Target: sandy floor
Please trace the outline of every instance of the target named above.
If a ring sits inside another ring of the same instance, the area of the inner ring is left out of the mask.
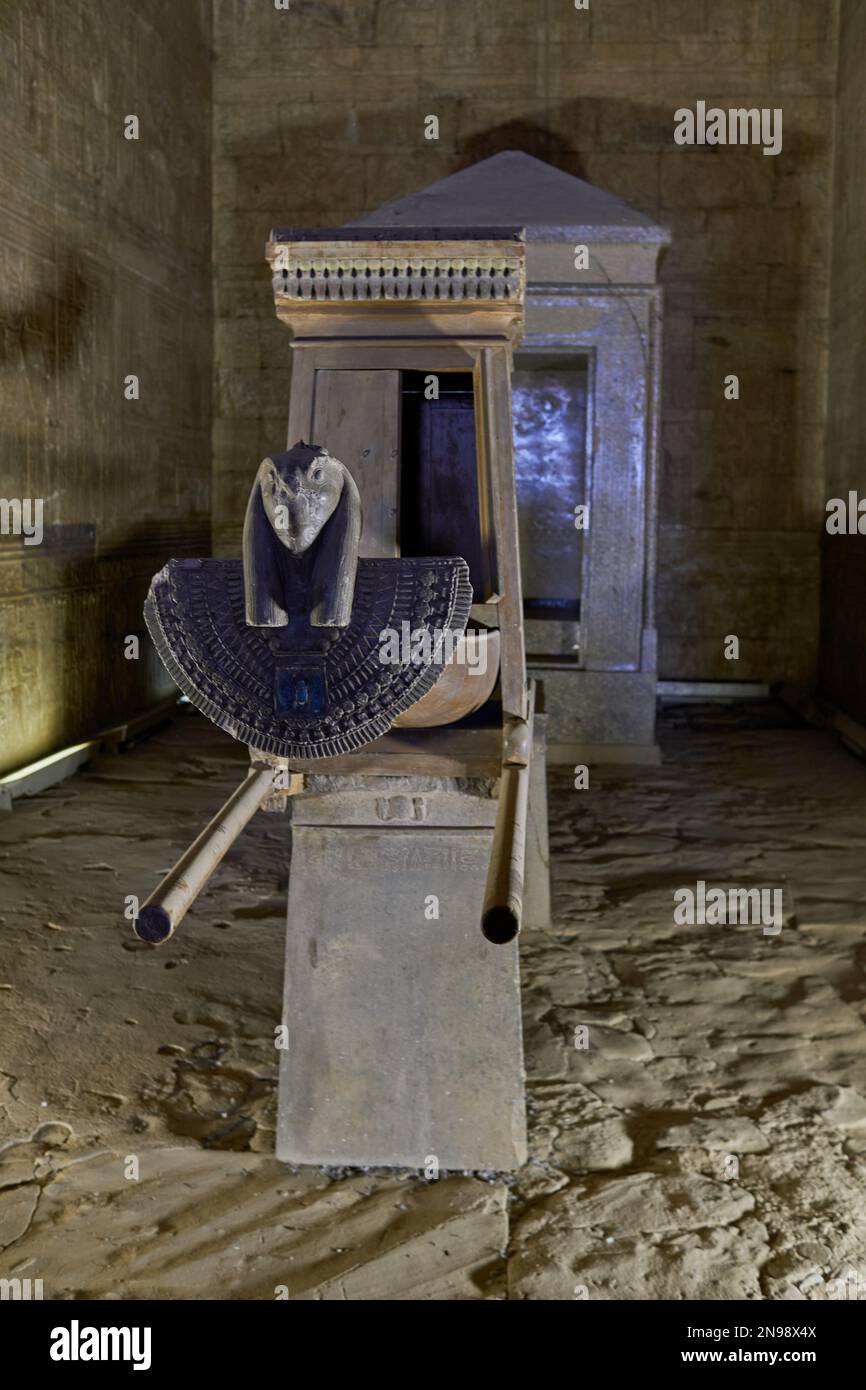
[[[293,1171],[272,1159],[285,886],[280,819],[260,814],[244,834],[172,943],[157,951],[135,942],[122,916],[125,895],[146,893],[236,784],[245,754],[196,716],[28,802],[0,820],[0,1277],[43,1278],[45,1298],[217,1297],[330,1299],[832,1298],[866,1291],[866,769],[825,734],[797,726],[774,707],[737,712],[680,707],[663,718],[663,767],[593,770],[591,791],[578,792],[559,774],[550,789],[556,929],[524,937],[522,959],[532,1159],[509,1183],[452,1175],[430,1183],[402,1173]],[[675,926],[673,890],[697,882],[785,885],[786,924],[775,938],[752,926]],[[588,1028],[589,1049],[575,1048],[575,1028]]]

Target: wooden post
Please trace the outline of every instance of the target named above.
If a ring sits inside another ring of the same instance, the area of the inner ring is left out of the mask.
[[[494,944],[505,944],[514,939],[520,929],[523,908],[526,837],[528,818],[530,769],[532,747],[535,689],[534,682],[529,692],[527,720],[510,720],[503,730],[503,763],[497,815],[482,916],[482,934]]]
[[[504,346],[481,350],[482,393],[485,449],[492,482],[497,552],[497,568],[500,588],[501,678],[503,718],[527,719],[526,670],[523,625],[523,610],[512,434],[510,368],[510,347]]]
[[[274,767],[258,767],[253,768],[216,815],[146,901],[133,924],[135,933],[139,938],[152,944],[159,944],[171,937],[187,911],[231,846],[260,806],[273,792]],[[288,795],[300,789],[304,778],[297,776],[290,779]]]

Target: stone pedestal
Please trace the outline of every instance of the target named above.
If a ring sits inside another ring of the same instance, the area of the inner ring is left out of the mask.
[[[435,1159],[440,1169],[512,1170],[525,1160],[524,1086],[517,944],[492,945],[481,936],[480,917],[497,805],[493,780],[432,777],[310,776],[305,794],[293,801],[284,1013],[289,1045],[281,1057],[277,1157],[294,1163],[423,1167]],[[547,909],[544,892],[535,891],[535,919]],[[547,848],[542,845],[531,873],[537,875]]]

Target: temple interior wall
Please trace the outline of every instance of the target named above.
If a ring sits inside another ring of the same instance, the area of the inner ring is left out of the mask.
[[[818,645],[819,547],[825,497],[824,447],[833,119],[836,61],[836,5],[805,0],[756,5],[740,0],[610,0],[579,13],[568,0],[381,1],[299,5],[294,16],[240,0],[218,0],[215,8],[214,161],[215,386],[213,532],[217,553],[237,554],[251,465],[284,442],[292,356],[287,336],[275,320],[263,245],[271,224],[337,225],[505,148],[519,148],[616,194],[673,231],[673,243],[661,272],[666,295],[659,592],[660,675],[667,678],[809,681],[815,675]],[[702,98],[710,105],[784,108],[783,154],[764,157],[760,148],[678,148],[673,142],[673,112]],[[729,372],[740,375],[740,401],[725,401],[723,382]],[[724,637],[740,636],[740,661],[725,660]],[[425,116],[439,118],[439,139],[425,139]]]
[[[1,570],[0,740],[6,769],[94,731],[171,688],[144,642],[140,661],[105,660],[128,634],[143,634],[140,605],[150,575],[172,553],[237,554],[251,468],[284,441],[291,372],[290,340],[275,318],[263,246],[272,223],[336,224],[505,148],[521,148],[620,196],[673,231],[662,271],[666,300],[658,621],[662,678],[813,681],[818,670],[821,555],[825,499],[860,476],[865,419],[856,326],[865,183],[857,163],[864,106],[855,63],[865,24],[862,0],[844,0],[841,83],[837,105],[838,4],[799,0],[755,5],[742,0],[609,0],[582,13],[565,0],[333,0],[278,9],[263,0],[144,0],[133,8],[96,0],[17,0],[0,13],[6,70],[1,87],[0,243],[4,267],[0,377],[1,495],[45,499],[43,544],[3,543]],[[864,563],[857,542],[825,560],[823,680],[828,691],[862,717],[866,704],[863,657],[853,675],[849,640],[863,622],[845,598]],[[678,148],[672,141],[673,111],[695,103],[784,108],[783,154],[765,157],[760,148]],[[126,114],[139,114],[140,141],[122,138]],[[740,400],[724,400],[724,376],[740,376]],[[724,637],[740,636],[740,661],[725,660]],[[124,377],[139,374],[140,399],[124,399]],[[427,115],[439,117],[439,140],[424,138]],[[839,135],[834,194],[833,123]]]
[[[18,0],[0,7],[0,497],[42,502],[42,543],[4,534],[0,547],[0,770],[4,773],[87,736],[172,692],[173,686],[145,638],[141,607],[150,577],[171,555],[208,552],[210,542],[212,326],[210,246],[210,6],[204,1]],[[140,637],[139,659],[123,659],[127,635]],[[139,140],[124,137],[128,115],[139,117]],[[125,378],[139,376],[138,400],[125,398]]]
[[[833,220],[833,240],[826,454],[828,497],[847,499],[851,489],[866,497],[866,342],[863,305],[866,300],[866,164],[863,159],[866,136],[866,90],[862,79],[866,66],[866,4],[861,0],[844,0],[840,35]],[[822,626],[820,688],[834,703],[861,722],[866,722],[866,562],[866,535],[824,536],[821,628]]]

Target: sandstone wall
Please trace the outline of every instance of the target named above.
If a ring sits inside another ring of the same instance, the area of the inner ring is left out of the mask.
[[[0,536],[0,773],[91,733],[174,688],[143,639],[140,660],[124,660],[124,635],[143,634],[141,607],[150,577],[170,555],[206,552],[209,547],[212,326],[210,246],[210,5],[204,0],[5,0],[0,15],[0,497],[44,501],[44,537],[40,545],[25,545],[22,536]],[[140,376],[140,400],[124,400],[124,377]],[[139,116],[140,140],[124,139],[124,117]]]
[[[823,447],[836,4],[827,0],[592,0],[589,11],[577,11],[569,0],[296,0],[282,13],[264,0],[215,0],[214,246],[216,286],[214,534],[219,553],[238,553],[245,498],[253,469],[265,452],[283,445],[291,365],[287,334],[275,323],[262,247],[271,224],[335,225],[502,149],[520,147],[631,202],[672,229],[675,243],[663,269],[667,298],[659,627],[663,676],[688,678],[809,679],[816,664],[820,528],[824,502]],[[714,105],[783,107],[783,152],[766,158],[759,148],[678,148],[673,141],[673,112],[700,99]],[[724,660],[722,639],[733,632],[742,640],[739,663]],[[723,378],[740,375],[741,401],[724,401]],[[424,116],[440,117],[439,142],[424,140]]]
[[[847,498],[851,489],[866,498],[866,224],[866,3],[862,0],[843,0],[840,32],[834,209],[827,448],[827,498]],[[839,707],[866,723],[866,535],[824,535],[823,551],[821,688]]]

